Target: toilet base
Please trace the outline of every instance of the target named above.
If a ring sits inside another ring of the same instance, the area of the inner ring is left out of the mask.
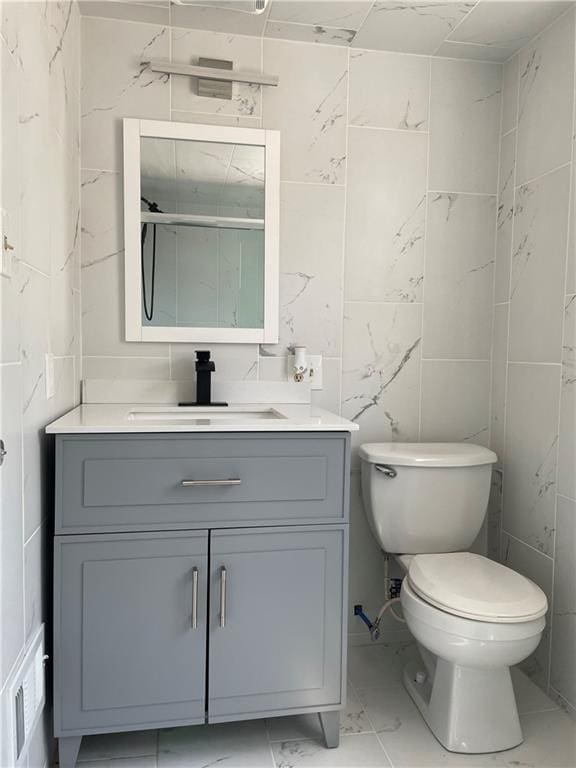
[[[404,685],[433,734],[447,750],[460,753],[483,753],[503,751],[519,745],[523,740],[509,668],[478,668],[464,667],[433,656],[429,651],[421,649],[429,658],[425,665],[417,660],[410,662],[404,670]]]

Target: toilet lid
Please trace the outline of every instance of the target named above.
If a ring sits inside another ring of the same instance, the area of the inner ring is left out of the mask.
[[[543,616],[547,610],[547,599],[543,591],[530,580],[509,568],[479,555],[471,553],[447,553],[443,554],[422,554],[414,556],[411,562],[408,575],[409,583],[420,597],[448,613],[481,621],[502,623],[527,621]]]

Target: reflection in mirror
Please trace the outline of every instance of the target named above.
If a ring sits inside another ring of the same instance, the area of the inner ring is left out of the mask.
[[[148,137],[141,137],[141,234],[142,322],[143,326],[223,328],[264,328],[264,287],[265,147],[261,146]]]

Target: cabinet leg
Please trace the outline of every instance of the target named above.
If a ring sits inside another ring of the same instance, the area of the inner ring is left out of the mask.
[[[319,714],[327,749],[335,748],[339,746],[340,738],[340,714],[339,710],[318,713]]]
[[[75,768],[78,755],[80,748],[82,737],[80,736],[76,736],[72,737],[58,738],[59,764],[60,768]]]

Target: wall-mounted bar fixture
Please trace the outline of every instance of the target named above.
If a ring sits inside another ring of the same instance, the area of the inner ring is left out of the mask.
[[[258,73],[237,71],[197,65],[179,63],[156,59],[146,62],[141,62],[148,65],[152,71],[170,75],[177,75],[193,77],[221,82],[235,82],[253,84],[264,86],[278,86],[280,78],[276,75],[270,75]]]

